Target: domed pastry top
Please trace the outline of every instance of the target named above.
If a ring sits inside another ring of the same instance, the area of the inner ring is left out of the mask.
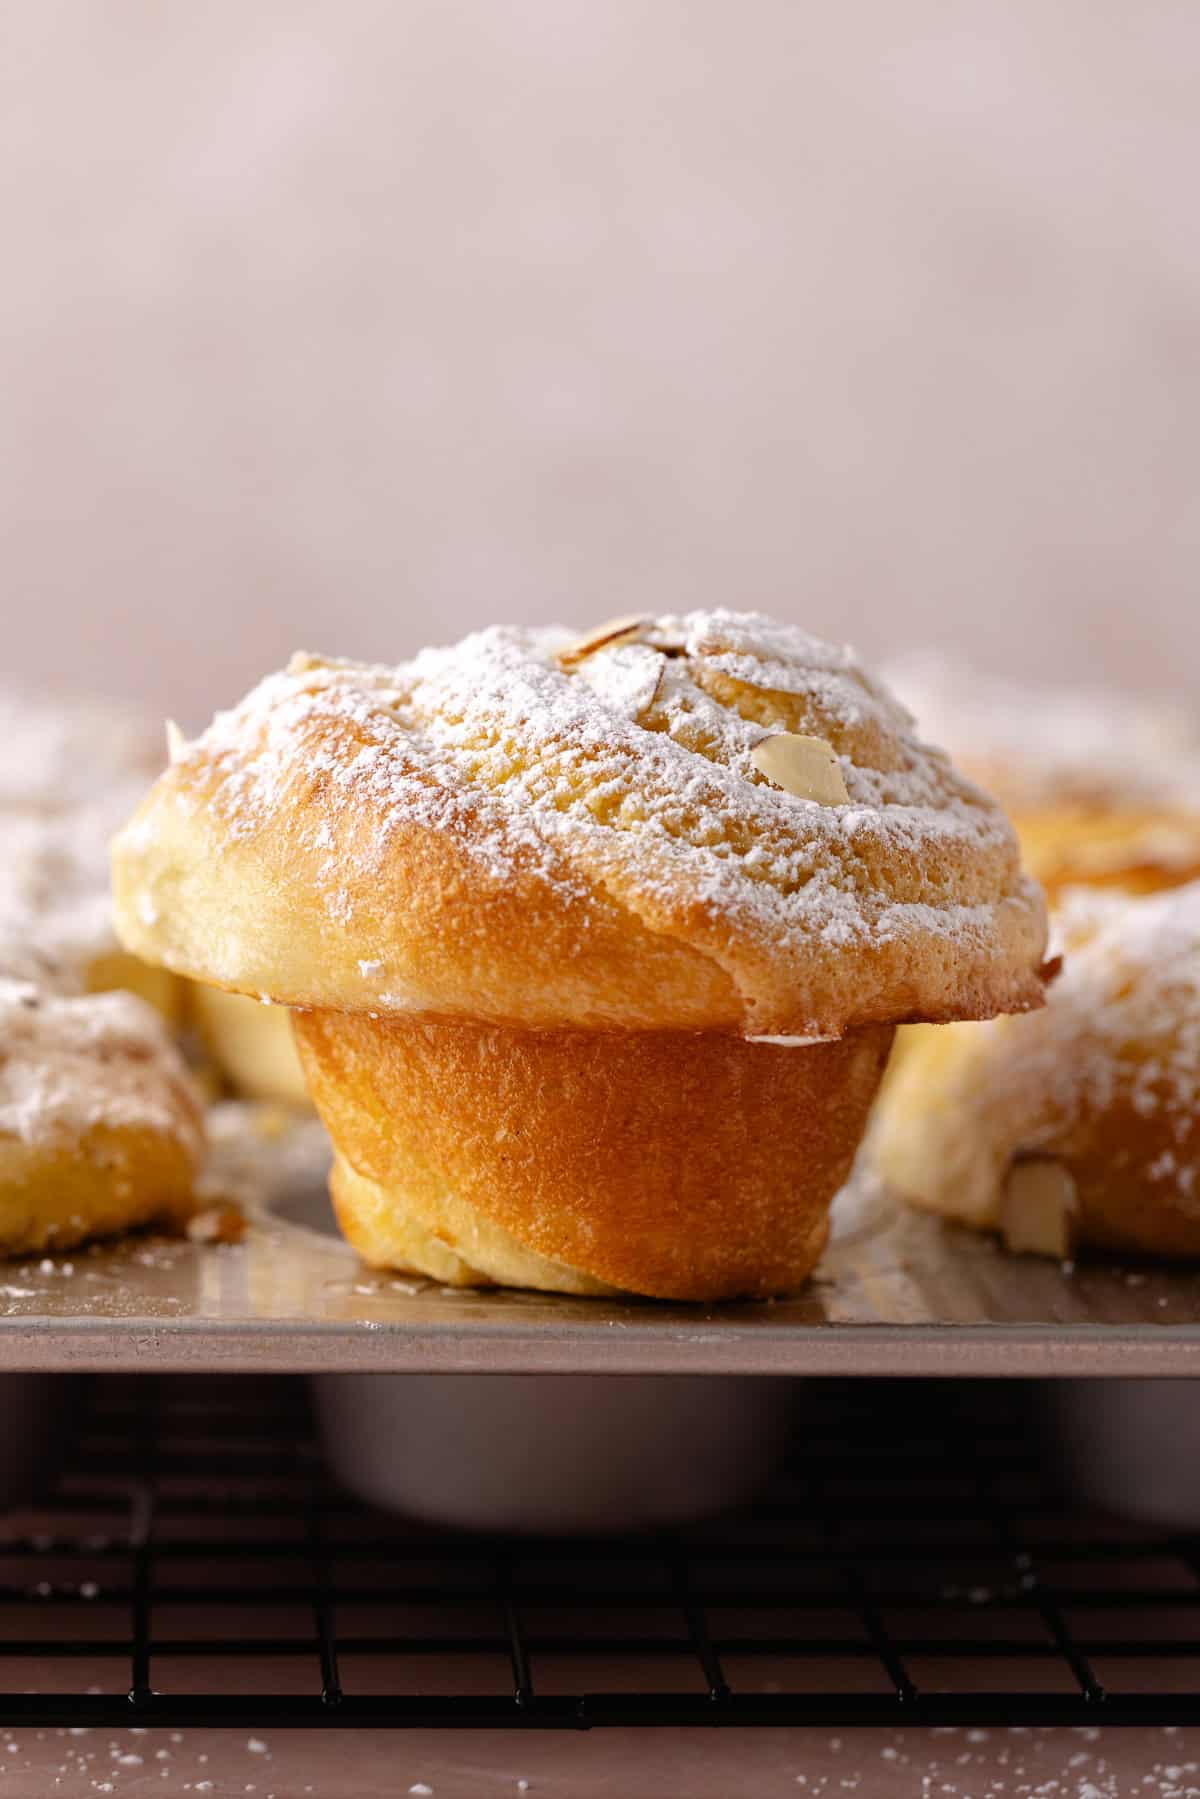
[[[719,612],[618,622],[583,639],[559,629],[492,628],[389,669],[299,656],[185,746],[114,848],[118,927],[128,947],[184,973],[295,1005],[461,1017],[530,1026],[735,1029],[751,1034],[833,1036],[874,1021],[978,1017],[1040,1005],[1044,923],[1040,894],[1021,874],[1015,838],[1001,810],[915,737],[910,716],[861,669],[851,653],[759,616]],[[779,756],[760,748],[775,733],[802,741]]]

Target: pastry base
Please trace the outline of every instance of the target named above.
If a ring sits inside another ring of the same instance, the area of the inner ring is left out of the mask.
[[[654,1297],[700,1301],[794,1291],[812,1271],[827,1239],[829,1205],[848,1174],[892,1043],[892,1027],[875,1027],[834,1042],[788,1047],[712,1032],[588,1032],[524,1031],[471,1024],[372,1019],[362,1014],[311,1012],[295,1016],[296,1034],[311,1093],[339,1153],[333,1191],[343,1229],[365,1260],[377,1266],[410,1268],[459,1283],[525,1285],[576,1293],[614,1288]]]

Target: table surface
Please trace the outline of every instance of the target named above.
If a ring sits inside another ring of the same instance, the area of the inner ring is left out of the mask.
[[[864,1799],[1152,1799],[1195,1799],[1200,1793],[1200,1731],[1140,1727],[1128,1730],[966,1729],[837,1732],[801,1729],[753,1731],[608,1731],[585,1734],[478,1732],[269,1732],[253,1737],[230,1731],[4,1731],[0,1736],[0,1791],[17,1799],[95,1799],[97,1792],[123,1799],[190,1793],[215,1799],[402,1799],[500,1799],[527,1793],[531,1799],[726,1799],[737,1791],[762,1799],[839,1799],[856,1792]]]
[[[213,1179],[242,1200],[250,1226],[238,1245],[206,1245],[160,1237],[135,1237],[68,1255],[9,1264],[0,1283],[0,1362],[6,1369],[127,1369],[132,1365],[184,1371],[412,1371],[809,1374],[1178,1375],[1200,1371],[1200,1286],[1194,1270],[1060,1264],[1010,1254],[992,1240],[899,1206],[866,1175],[852,1182],[835,1207],[833,1238],[814,1278],[795,1298],[765,1303],[694,1306],[627,1300],[586,1300],[522,1292],[452,1290],[424,1280],[367,1270],[336,1234],[324,1186],[329,1149],[315,1122],[293,1121],[280,1128],[276,1109],[229,1107]]]

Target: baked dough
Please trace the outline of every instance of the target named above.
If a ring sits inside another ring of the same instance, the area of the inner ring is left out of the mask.
[[[808,1274],[826,1243],[828,1206],[850,1170],[890,1047],[891,1027],[878,1027],[800,1050],[716,1032],[528,1032],[489,1026],[373,1020],[361,1014],[299,1014],[296,1029],[315,1102],[340,1153],[332,1191],[345,1234],[368,1262],[413,1267],[451,1284],[507,1284],[587,1294],[617,1287],[652,1296],[695,1299],[787,1292]]]
[[[297,657],[179,754],[114,846],[117,928],[130,951],[191,978],[293,1007],[310,1084],[339,1151],[338,1200],[346,1229],[370,1259],[422,1265],[439,1278],[472,1278],[701,1298],[789,1289],[811,1269],[824,1239],[826,1206],[849,1165],[897,1020],[979,1018],[1041,1004],[1045,916],[1002,811],[913,735],[910,717],[842,650],[761,617],[718,613],[619,622],[580,639],[563,630],[492,629],[393,669]]]
[[[1078,1245],[1171,1257],[1200,1256],[1200,883],[1145,898],[1073,892],[1058,917],[1066,963],[1038,1015],[915,1033],[880,1096],[871,1135],[872,1156],[884,1180],[914,1204],[981,1229],[1000,1231],[1016,1247],[1069,1257]]]
[[[185,1069],[157,1013],[131,994],[116,993],[64,998],[19,981],[0,979],[0,1252],[12,1254],[61,1249],[161,1219],[179,1219],[190,1210],[194,1178],[204,1144],[201,1117]]]
[[[566,668],[556,658],[573,642],[568,632],[492,629],[391,670],[301,656],[183,750],[115,844],[117,926],[128,949],[190,977],[295,1006],[476,1019],[528,1028],[728,1029],[750,1034],[829,1036],[872,1023],[981,1016],[1039,1005],[1044,914],[1002,810],[914,737],[908,717],[846,652],[752,615],[699,614],[661,621]],[[764,737],[782,730],[833,745],[849,792],[844,806],[799,800],[772,784],[751,759]]]
[[[1111,887],[1144,894],[1200,878],[1200,729],[1194,709],[1162,699],[1142,702],[1126,694],[1011,682],[984,676],[940,655],[924,654],[894,663],[889,676],[927,734],[946,746],[964,772],[999,799],[1017,828],[1026,865],[1053,898],[1072,885]]]
[[[291,1016],[288,1009],[200,983],[187,983],[187,1011],[207,1051],[238,1094],[255,1099],[307,1106],[309,1097],[294,1040]]]

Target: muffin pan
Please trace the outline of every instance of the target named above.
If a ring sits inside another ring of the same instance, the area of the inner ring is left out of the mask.
[[[701,1306],[452,1289],[366,1269],[336,1235],[324,1187],[328,1149],[316,1125],[301,1122],[272,1138],[256,1161],[246,1237],[237,1245],[211,1246],[155,1237],[133,1238],[63,1258],[7,1263],[0,1271],[0,1364],[7,1370],[129,1369],[132,1344],[142,1369],[428,1373],[1169,1375],[1194,1373],[1200,1336],[1200,1287],[1195,1271],[1082,1262],[1073,1269],[1004,1252],[993,1241],[897,1206],[866,1176],[856,1179],[836,1203],[833,1238],[813,1281],[796,1298],[768,1303]],[[230,1187],[245,1191],[237,1134],[224,1149]]]
[[[326,1458],[346,1488],[370,1504],[452,1528],[513,1534],[569,1535],[641,1532],[681,1526],[748,1502],[785,1458],[793,1415],[795,1386],[766,1378],[575,1375],[332,1375],[314,1378],[317,1421]]]

